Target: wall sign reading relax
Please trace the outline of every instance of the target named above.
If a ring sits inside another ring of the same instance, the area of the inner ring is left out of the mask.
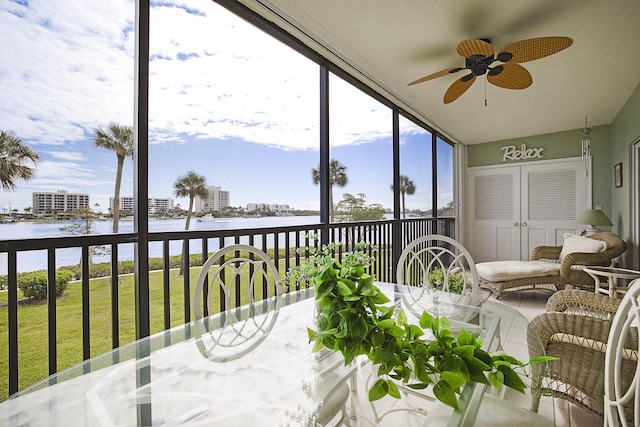
[[[503,150],[503,156],[502,161],[504,162],[509,160],[511,161],[515,161],[531,159],[540,158],[541,160],[544,156],[543,153],[544,149],[543,147],[535,148],[527,148],[526,144],[522,144],[521,149],[517,149],[515,145],[505,146],[501,147],[501,150]]]

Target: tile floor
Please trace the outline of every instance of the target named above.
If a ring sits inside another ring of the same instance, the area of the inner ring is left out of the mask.
[[[603,425],[603,421],[591,415],[582,409],[575,406],[562,399],[554,399],[555,410],[549,402],[542,402],[538,412],[551,420],[555,411],[555,423],[557,427],[598,427]],[[516,309],[529,320],[533,319],[536,315],[545,311],[547,298],[552,294],[543,291],[535,292],[529,291],[504,295],[499,301],[490,296],[489,301],[496,304],[504,304]],[[520,325],[515,324],[511,325],[501,325],[503,337],[505,337],[505,351],[524,360],[528,359],[526,341],[526,330]],[[523,406],[528,406],[523,402]]]

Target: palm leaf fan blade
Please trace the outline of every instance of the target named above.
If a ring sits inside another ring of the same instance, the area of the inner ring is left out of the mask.
[[[490,56],[494,54],[494,50],[492,46],[488,43],[482,40],[464,40],[458,44],[457,49],[457,53],[465,58],[469,58],[474,55],[480,55],[484,57]]]
[[[573,42],[572,38],[561,36],[552,36],[550,37],[542,37],[523,40],[508,45],[501,49],[499,53],[506,52],[513,54],[511,61],[518,63],[526,62],[542,58],[554,54],[571,46]]]
[[[494,85],[508,89],[524,89],[530,86],[533,82],[531,74],[522,66],[516,63],[506,63],[501,66],[503,71],[493,76],[490,71],[487,75],[487,80]]]
[[[470,79],[468,75],[453,82],[446,92],[444,96],[444,103],[446,104],[450,103],[454,101],[462,95],[472,85],[476,78],[475,76],[471,75]]]
[[[424,82],[430,80],[446,75],[452,73],[462,70],[463,68],[458,67],[454,67],[452,68],[446,69],[426,76],[411,82],[407,84],[409,86]]]

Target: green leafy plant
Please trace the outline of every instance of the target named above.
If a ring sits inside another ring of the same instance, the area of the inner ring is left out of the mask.
[[[47,297],[48,279],[46,272],[40,271],[35,272],[18,274],[17,281],[17,285],[25,297],[32,299],[43,299]],[[62,295],[67,288],[69,282],[73,277],[70,271],[59,269],[61,270],[56,271],[55,280],[55,292],[56,296]]]
[[[465,282],[464,277],[460,274],[450,274],[448,278],[448,292],[459,294],[461,294],[465,287]],[[444,271],[441,269],[435,269],[429,272],[429,281],[434,284],[436,289],[443,290],[444,278]]]
[[[458,396],[466,383],[475,382],[500,388],[505,386],[524,393],[526,386],[516,371],[530,364],[552,359],[547,357],[533,358],[526,364],[502,352],[490,353],[483,350],[481,337],[461,329],[457,337],[451,333],[449,319],[434,317],[425,311],[421,316],[418,325],[410,324],[404,311],[394,316],[394,307],[388,298],[374,283],[374,277],[366,271],[372,260],[364,250],[372,246],[366,243],[358,243],[354,251],[343,253],[339,259],[333,256],[340,245],[323,245],[301,264],[289,270],[285,278],[285,285],[315,286],[317,316],[315,329],[308,328],[309,339],[314,343],[313,351],[318,351],[325,347],[342,353],[347,365],[360,355],[366,355],[377,367],[378,379],[368,393],[369,400],[374,401],[387,395],[400,398],[398,382],[404,383],[410,388],[423,389],[431,385],[437,399],[454,408],[458,408]],[[431,331],[429,339],[425,331]]]

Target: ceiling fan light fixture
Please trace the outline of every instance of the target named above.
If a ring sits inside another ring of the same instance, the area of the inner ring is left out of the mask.
[[[461,80],[463,82],[467,82],[472,79],[475,75],[476,74],[472,73],[462,77]]]
[[[504,68],[502,65],[498,65],[494,67],[489,69],[488,74],[491,76],[495,76],[501,73],[504,69]]]
[[[500,52],[497,56],[497,60],[501,61],[502,62],[506,62],[510,61],[513,57],[513,54],[509,52]]]

